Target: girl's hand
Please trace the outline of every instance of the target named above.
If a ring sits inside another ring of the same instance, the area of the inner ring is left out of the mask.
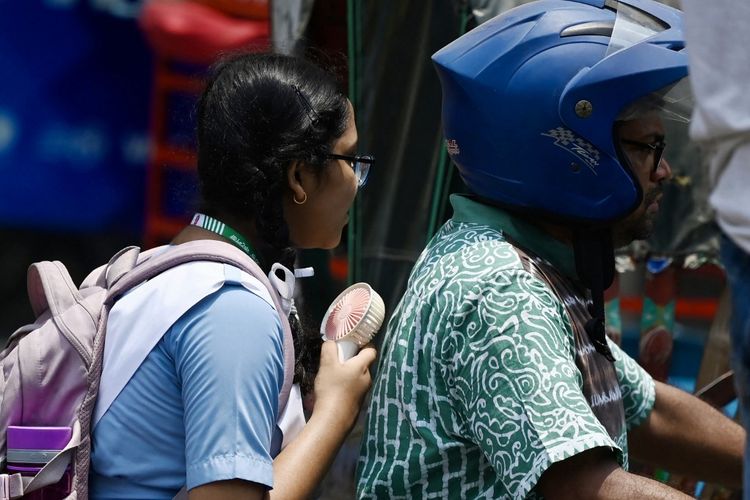
[[[363,347],[358,354],[343,363],[339,362],[337,345],[334,341],[325,341],[321,347],[320,366],[314,384],[314,414],[325,416],[326,420],[344,426],[348,429],[354,425],[364,397],[371,385],[371,377],[368,369],[376,357],[376,349],[370,345]]]

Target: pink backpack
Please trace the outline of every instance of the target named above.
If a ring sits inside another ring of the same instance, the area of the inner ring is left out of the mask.
[[[138,247],[128,247],[117,253],[107,264],[96,269],[76,288],[62,263],[46,261],[32,264],[28,272],[28,293],[36,321],[20,328],[11,336],[4,350],[0,354],[0,457],[3,467],[0,476],[0,500],[16,498],[45,486],[56,484],[69,469],[72,476],[72,491],[68,499],[88,499],[88,485],[91,421],[100,381],[108,314],[115,301],[133,287],[175,266],[192,261],[213,261],[232,265],[258,279],[269,291],[281,319],[284,332],[284,381],[279,398],[279,414],[286,406],[292,383],[294,352],[289,324],[282,308],[283,298],[256,263],[237,247],[218,241],[202,240],[181,244],[159,253],[152,251],[141,253]],[[6,432],[9,426],[70,427],[72,435],[67,445],[60,451],[32,478],[5,470],[9,451],[18,454],[18,450],[7,450]]]

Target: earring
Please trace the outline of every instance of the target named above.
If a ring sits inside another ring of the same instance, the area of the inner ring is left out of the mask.
[[[296,197],[296,194],[293,198],[295,204],[301,205],[307,202],[307,194],[303,192],[304,197],[303,198],[301,201],[298,201]]]

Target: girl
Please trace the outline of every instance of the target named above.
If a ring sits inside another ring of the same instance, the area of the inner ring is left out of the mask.
[[[316,335],[306,340],[293,314],[289,317],[295,339],[295,382],[315,399],[313,415],[297,437],[279,453],[278,400],[283,378],[283,335],[279,312],[249,289],[226,282],[176,319],[94,427],[90,491],[93,498],[171,498],[184,486],[191,500],[231,498],[305,498],[312,493],[354,423],[363,397],[370,385],[368,368],[376,356],[373,348],[366,348],[345,363],[339,363],[335,345],[328,341],[321,347]],[[225,241],[242,248],[267,272],[276,261],[292,269],[296,248],[329,248],[337,247],[358,187],[364,183],[372,158],[357,156],[357,133],[352,106],[329,74],[306,60],[281,55],[249,54],[232,58],[218,67],[201,98],[198,109],[198,168],[202,197],[201,213],[172,241],[173,245],[204,239]],[[108,324],[108,336],[119,328],[134,331],[169,305],[145,301],[135,314],[126,314],[127,295],[114,306]],[[158,276],[161,293],[180,294],[179,281],[170,277],[186,270],[181,265]],[[157,286],[152,279],[141,287]]]

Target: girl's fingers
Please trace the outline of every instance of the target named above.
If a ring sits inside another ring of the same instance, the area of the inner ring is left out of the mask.
[[[374,360],[376,359],[377,355],[377,350],[370,344],[366,345],[368,346],[363,347],[357,355],[356,358],[363,362],[367,366],[371,365]]]
[[[328,340],[324,341],[321,347],[321,362],[324,360],[328,361],[333,360],[338,360],[338,352],[336,342]]]

